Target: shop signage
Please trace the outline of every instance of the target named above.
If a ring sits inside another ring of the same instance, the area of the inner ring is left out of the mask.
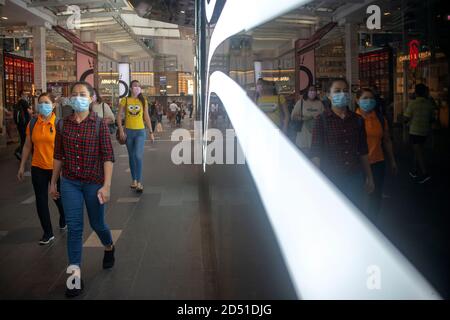
[[[118,84],[118,80],[114,79],[102,79],[101,82],[102,85],[106,85],[111,84],[116,85]]]
[[[128,95],[130,82],[130,64],[128,63],[120,63],[118,64],[119,80],[119,94],[120,98],[122,98]]]
[[[290,79],[291,78],[284,76],[286,77],[264,77],[263,80],[270,81],[276,81],[274,82],[283,81],[289,81]]]
[[[413,70],[414,69],[417,67],[419,60],[419,46],[420,44],[418,40],[413,40],[409,42],[409,48],[410,66]]]
[[[418,54],[419,60],[423,60],[427,59],[431,57],[431,51],[423,51],[425,52],[421,52]],[[410,61],[410,56],[408,55],[402,55],[398,57],[398,60],[399,62]]]

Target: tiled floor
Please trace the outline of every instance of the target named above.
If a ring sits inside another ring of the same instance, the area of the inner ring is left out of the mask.
[[[219,177],[217,186],[212,186],[218,193],[218,200],[213,199],[207,204],[199,202],[206,197],[200,186],[203,179],[199,165],[174,166],[170,160],[170,151],[174,143],[170,142],[170,130],[166,128],[155,144],[150,144],[145,148],[144,163],[144,193],[137,194],[129,188],[131,182],[126,148],[114,143],[116,156],[110,202],[106,211],[106,220],[116,241],[116,264],[112,270],[102,270],[103,249],[97,236],[91,229],[86,217],[85,222],[82,269],[82,276],[85,282],[85,293],[78,299],[186,299],[233,298],[237,297],[266,299],[271,298],[296,298],[271,232],[250,235],[247,229],[269,223],[259,217],[263,211],[258,199],[250,198],[246,202],[240,191],[255,192],[250,178],[244,166],[234,166],[234,170],[227,169],[228,186],[224,188],[221,183],[226,180]],[[49,246],[43,247],[36,245],[42,231],[35,211],[34,196],[29,177],[22,183],[17,182],[15,176],[17,163],[15,159],[9,158],[0,163],[0,171],[5,177],[0,198],[0,299],[64,299],[67,261],[66,254],[66,233],[55,229],[56,240]],[[218,227],[233,230],[236,225],[242,225],[243,218],[249,224],[239,232],[215,233],[213,229]],[[54,228],[58,226],[55,205],[50,203]],[[267,263],[263,260],[278,261],[269,263],[265,273],[252,271]],[[192,129],[193,123],[185,120],[185,126]],[[215,216],[219,208],[223,217]],[[225,192],[233,192],[224,199]],[[255,246],[250,248],[249,241]]]
[[[110,203],[106,211],[106,219],[116,241],[116,264],[112,270],[101,270],[103,250],[96,235],[92,231],[86,218],[85,222],[82,273],[86,286],[85,292],[79,299],[289,299],[296,297],[275,238],[246,165],[208,166],[206,174],[202,173],[201,166],[191,165],[174,166],[169,156],[174,143],[170,141],[170,129],[166,127],[156,143],[146,143],[144,159],[144,193],[136,194],[129,186],[131,182],[126,148],[114,142],[116,157]],[[16,180],[17,162],[12,155],[0,157],[0,268],[0,299],[64,299],[67,261],[66,254],[66,233],[56,230],[58,223],[55,205],[50,202],[56,239],[50,246],[41,247],[36,244],[42,233],[35,210],[34,195],[29,176],[22,184]],[[445,297],[449,298],[448,212],[449,214],[448,191],[449,172],[441,164],[448,158],[436,157],[440,161],[434,167],[437,173],[432,184],[421,186],[412,184],[407,175],[408,153],[402,151],[400,155],[400,176],[387,178],[379,227],[382,232],[400,249],[438,290]],[[185,127],[192,128],[192,122],[185,121]]]

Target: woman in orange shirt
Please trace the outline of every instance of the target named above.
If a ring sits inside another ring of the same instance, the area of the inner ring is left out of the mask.
[[[17,175],[20,182],[23,180],[25,165],[31,153],[32,155],[31,172],[32,182],[35,193],[37,211],[44,234],[42,238],[39,242],[40,245],[45,245],[54,240],[53,228],[52,227],[48,202],[48,190],[50,181],[52,176],[53,166],[54,143],[56,134],[56,116],[53,112],[54,108],[54,99],[47,93],[43,93],[39,96],[37,109],[38,113],[38,117],[31,120],[26,129],[26,140],[22,154],[20,167]],[[61,230],[65,230],[66,226],[65,217],[61,199],[57,199],[55,203],[59,211],[60,216],[59,221],[59,226]]]
[[[380,210],[385,173],[385,156],[388,160],[393,174],[397,174],[397,166],[393,152],[393,148],[386,119],[382,114],[377,104],[373,90],[364,87],[357,95],[357,100],[358,108],[356,112],[364,118],[369,152],[368,157],[371,167],[373,175],[375,187],[374,192],[368,195],[367,204],[367,213],[372,222],[376,223],[378,214]]]

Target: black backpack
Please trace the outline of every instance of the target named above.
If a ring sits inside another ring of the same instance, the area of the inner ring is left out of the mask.
[[[56,125],[58,128],[61,134],[62,135],[63,135],[64,125],[64,119],[58,119],[56,120],[55,121]],[[96,116],[96,136],[99,137],[100,135],[100,127],[103,120],[100,117]],[[30,135],[31,133],[31,123],[30,125]]]
[[[56,118],[55,121],[56,126],[59,130],[61,134],[63,134],[64,126],[64,119],[58,118]],[[33,117],[30,121],[29,125],[30,127],[30,140],[33,146],[32,135],[33,130],[38,118],[37,117]],[[100,133],[100,128],[102,121],[102,119],[101,118],[97,116],[96,119],[96,136],[99,137]]]

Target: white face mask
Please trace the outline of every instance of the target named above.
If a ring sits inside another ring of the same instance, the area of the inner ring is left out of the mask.
[[[308,97],[310,100],[314,100],[317,96],[317,92],[315,91],[309,91],[308,93]]]
[[[134,95],[137,96],[141,93],[141,88],[139,87],[133,87],[132,90]]]
[[[257,84],[256,88],[256,92],[260,94],[261,94],[263,90],[263,86],[261,84]]]

